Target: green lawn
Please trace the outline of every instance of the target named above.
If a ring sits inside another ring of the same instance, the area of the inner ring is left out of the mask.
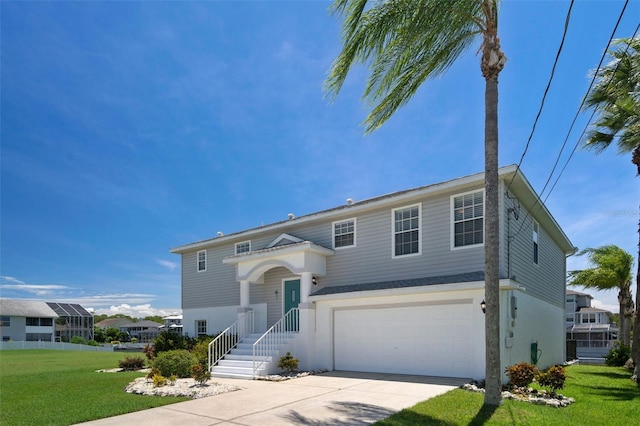
[[[129,382],[144,375],[140,373],[95,373],[99,369],[118,368],[118,361],[131,354],[104,352],[86,352],[43,350],[0,350],[0,424],[4,426],[17,425],[67,425],[141,410],[187,400],[186,398],[145,396],[125,393],[124,389]]]
[[[457,389],[404,410],[376,424],[380,426],[421,425],[550,425],[628,426],[640,424],[640,391],[630,379],[631,374],[622,368],[602,366],[586,366],[576,365],[566,368],[567,378],[564,389],[560,391],[563,395],[574,398],[576,402],[565,408],[553,408],[535,405],[530,403],[507,400],[495,410],[483,408],[483,394]]]

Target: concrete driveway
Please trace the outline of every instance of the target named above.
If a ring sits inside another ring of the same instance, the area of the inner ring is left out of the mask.
[[[191,426],[206,425],[260,425],[264,426],[287,425],[361,425],[373,423],[405,408],[458,387],[469,380],[462,379],[352,372],[330,372],[281,382],[253,381],[215,378],[216,382],[232,384],[244,388],[241,390],[95,421],[83,424],[98,425],[172,425],[187,424]]]

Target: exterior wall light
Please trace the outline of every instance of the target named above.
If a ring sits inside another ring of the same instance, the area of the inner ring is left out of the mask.
[[[484,315],[486,312],[486,303],[484,299],[483,299],[481,303],[480,304],[481,309]]]
[[[313,276],[315,277],[312,277],[312,284],[315,286],[317,286],[319,281],[318,281],[317,277]]]

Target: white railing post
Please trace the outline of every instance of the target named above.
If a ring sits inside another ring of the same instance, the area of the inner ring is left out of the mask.
[[[292,308],[277,322],[260,337],[253,345],[252,353],[253,365],[253,378],[255,378],[258,369],[266,362],[267,358],[273,354],[286,340],[286,333],[298,331],[298,324],[299,312],[298,308]]]
[[[213,367],[213,366],[236,346],[241,340],[249,334],[253,333],[254,327],[254,312],[251,309],[243,314],[240,318],[211,341],[208,347],[208,364],[209,372]]]

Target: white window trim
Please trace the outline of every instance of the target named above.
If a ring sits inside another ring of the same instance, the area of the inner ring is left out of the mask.
[[[416,256],[420,256],[422,253],[422,203],[413,204],[396,208],[391,210],[391,249],[392,259],[402,259]],[[399,210],[403,210],[412,208],[414,207],[418,207],[418,252],[409,254],[399,255],[395,255],[395,212]]]
[[[196,257],[196,271],[199,272],[206,272],[207,268],[207,254],[206,250],[201,250],[197,252]],[[200,253],[204,253],[204,269],[200,269]]]
[[[205,335],[209,334],[208,333],[208,321],[205,319],[199,319],[195,320],[195,331],[196,337],[199,336],[201,336],[199,329],[199,323],[204,322],[205,329],[204,334]]]
[[[351,218],[332,222],[332,243],[333,249],[338,250],[346,249],[358,246],[357,245],[357,219],[355,218]],[[335,236],[336,238],[335,229],[335,225],[340,224],[346,222],[350,222],[348,221],[353,221],[353,243],[352,245],[337,247],[335,245]]]
[[[475,189],[477,190],[468,191],[463,193],[455,194],[450,197],[450,219],[449,223],[450,227],[450,250],[462,250],[472,248],[476,248],[484,246],[484,242],[486,239],[484,225],[486,222],[486,200],[485,193],[484,189]],[[465,245],[458,247],[455,246],[455,198],[469,194],[476,193],[481,191],[483,199],[483,243],[470,245]]]
[[[539,242],[540,228],[539,224],[537,221],[533,220],[532,229],[532,238],[533,242],[537,248],[537,258],[536,260],[536,255],[534,250],[534,252],[532,258],[532,262],[535,266],[539,266],[540,260],[540,246]],[[532,249],[535,250],[535,248],[534,249],[532,245]]]
[[[248,241],[244,241],[236,243],[235,242],[235,246],[234,251],[235,255],[247,253],[251,252],[251,240],[246,240]],[[249,250],[246,252],[238,253],[238,245],[248,244],[249,246]]]

